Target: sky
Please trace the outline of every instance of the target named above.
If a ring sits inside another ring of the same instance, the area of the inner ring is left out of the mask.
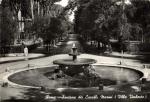
[[[69,0],[60,0],[62,1],[56,3],[54,4],[58,4],[64,7],[67,6]]]

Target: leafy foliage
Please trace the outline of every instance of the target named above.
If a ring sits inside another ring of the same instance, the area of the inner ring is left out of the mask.
[[[95,40],[104,44],[105,45],[109,43],[109,39],[114,31],[115,29],[117,32],[116,28],[118,27],[114,26],[114,24],[117,25],[118,23],[119,22],[116,22],[119,17],[115,15],[117,14],[118,16],[120,12],[116,10],[118,9],[118,8],[114,1],[108,0],[83,0],[85,1],[80,1],[79,4],[78,8],[76,12],[75,27],[75,31],[80,34],[85,36],[89,36],[91,40]],[[99,49],[99,44],[98,47]]]
[[[2,14],[1,18],[2,16],[1,24],[4,26],[1,26],[1,37],[2,45],[8,45],[12,43],[17,32],[17,22],[15,18],[14,19],[13,14],[9,9],[9,7],[2,7]]]
[[[6,56],[4,55],[9,52],[9,47],[12,43],[13,44],[15,36],[16,36],[18,32],[17,31],[17,22],[9,8],[10,7],[5,7],[2,5],[1,21],[1,26],[2,24],[1,28],[0,37],[0,54],[2,54],[2,56]]]
[[[131,19],[133,23],[137,23],[139,26],[141,30],[142,28],[142,32],[145,37],[146,38],[150,36],[149,30],[150,18],[150,1],[148,0],[131,0],[133,7],[135,7],[134,14],[133,18],[132,16]]]

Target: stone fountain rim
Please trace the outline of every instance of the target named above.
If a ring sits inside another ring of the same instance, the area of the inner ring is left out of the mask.
[[[93,64],[97,62],[95,59],[85,58],[79,58],[76,60],[90,60],[86,62],[78,62],[74,61],[71,59],[61,59],[55,60],[54,59],[53,64],[62,65],[67,65],[70,66],[68,65],[72,66],[71,65],[75,66],[76,64],[76,66],[83,65],[88,65]],[[64,62],[68,60],[68,61],[72,61],[72,63],[68,62]]]
[[[17,70],[6,74],[3,78],[4,82],[9,82],[7,83],[15,87],[24,88],[32,88],[39,89],[42,87],[31,86],[18,84],[9,80],[8,78],[12,75],[20,72],[29,70],[38,69],[42,68],[42,66],[38,67],[36,67],[23,69]],[[107,64],[107,65],[103,63],[98,63],[100,64],[93,64],[93,66],[98,66],[96,65],[101,66],[105,66],[116,67],[120,67],[134,70],[142,72],[143,74],[145,73],[141,70],[134,68],[136,67],[126,66],[119,65]],[[57,65],[52,65],[50,66],[43,66],[43,68],[48,67],[53,67]],[[140,81],[144,76],[139,79]],[[69,88],[72,89],[77,89],[75,88]],[[54,89],[58,89],[60,88],[56,88]],[[110,87],[109,85],[108,87]]]

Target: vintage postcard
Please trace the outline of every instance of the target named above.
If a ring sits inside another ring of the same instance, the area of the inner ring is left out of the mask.
[[[150,0],[0,0],[0,102],[150,102]]]

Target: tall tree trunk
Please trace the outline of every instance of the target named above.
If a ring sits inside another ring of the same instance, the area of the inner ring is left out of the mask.
[[[30,0],[31,6],[31,12],[32,20],[34,20],[34,13],[33,8],[34,4],[34,0]]]
[[[38,9],[38,15],[40,15],[40,6],[39,1],[37,1]]]

